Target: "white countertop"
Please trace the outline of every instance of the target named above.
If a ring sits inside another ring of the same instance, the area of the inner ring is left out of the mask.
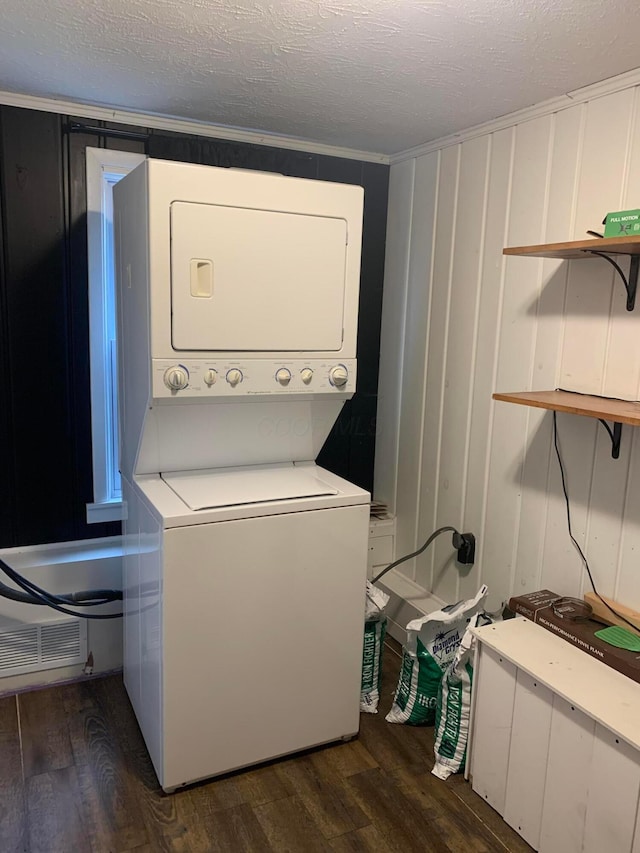
[[[541,683],[636,748],[640,750],[640,684],[611,668],[526,618],[517,617],[506,621],[473,629],[473,633],[480,642],[535,678]]]

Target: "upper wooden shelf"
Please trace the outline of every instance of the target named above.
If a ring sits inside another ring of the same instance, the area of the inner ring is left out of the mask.
[[[545,391],[502,393],[493,393],[493,399],[512,403],[581,415],[621,423],[640,426],[640,403],[630,402],[565,391],[550,390]]]
[[[635,306],[636,293],[640,267],[640,235],[616,238],[596,238],[587,240],[516,247],[508,247],[503,249],[503,254],[513,256],[565,259],[604,258],[613,266],[620,277],[627,295],[626,306],[627,311],[632,311]],[[626,255],[631,256],[629,273],[627,277],[617,262],[613,260],[612,255]]]
[[[598,257],[591,252],[599,252],[614,255],[640,255],[640,235],[616,238],[596,238],[587,240],[503,248],[503,254],[508,255],[563,259],[580,259]]]
[[[621,437],[622,423],[640,427],[640,403],[618,400],[566,391],[552,390],[545,391],[502,393],[493,393],[493,399],[502,401],[596,418],[604,425],[612,441],[612,458],[619,458]],[[613,429],[609,427],[607,420],[613,421]]]

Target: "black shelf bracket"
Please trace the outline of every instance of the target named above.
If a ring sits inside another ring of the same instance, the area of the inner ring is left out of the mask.
[[[615,268],[621,279],[625,288],[627,294],[626,311],[634,311],[638,278],[640,266],[640,255],[631,255],[630,267],[628,278],[624,273],[620,266],[610,255],[603,251],[595,250],[588,250],[589,254],[600,256],[609,262]]]
[[[604,419],[598,419],[601,424],[605,427],[611,439],[612,445],[612,458],[617,459],[619,458],[621,438],[622,423],[616,422],[613,425],[613,430]]]

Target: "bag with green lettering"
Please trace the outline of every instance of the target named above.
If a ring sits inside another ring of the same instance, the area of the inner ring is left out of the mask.
[[[436,759],[431,773],[444,781],[452,774],[464,770],[468,743],[473,669],[473,656],[474,638],[470,629],[485,620],[479,613],[471,619],[454,658],[446,669],[441,683],[436,706],[434,754]]]
[[[407,624],[407,642],[404,648],[399,680],[393,704],[386,718],[387,722],[414,725],[434,725],[438,692],[443,674],[455,655],[470,619],[482,610],[488,589],[484,584],[474,598],[448,606]]]
[[[390,596],[367,581],[365,615],[363,657],[360,704],[360,711],[366,713],[377,713],[380,691],[380,685],[382,670],[382,659],[387,619],[383,612]]]

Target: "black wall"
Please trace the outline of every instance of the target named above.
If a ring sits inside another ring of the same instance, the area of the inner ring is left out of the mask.
[[[0,448],[0,547],[46,543],[119,534],[120,523],[86,525],[86,503],[92,501],[89,338],[86,226],[85,148],[89,146],[134,151],[158,158],[279,172],[288,175],[359,184],[366,189],[358,341],[358,388],[352,400],[348,402],[318,458],[320,464],[367,489],[372,490],[388,176],[388,166],[281,149],[150,130],[0,106]],[[132,138],[110,135],[108,131],[131,132]]]

